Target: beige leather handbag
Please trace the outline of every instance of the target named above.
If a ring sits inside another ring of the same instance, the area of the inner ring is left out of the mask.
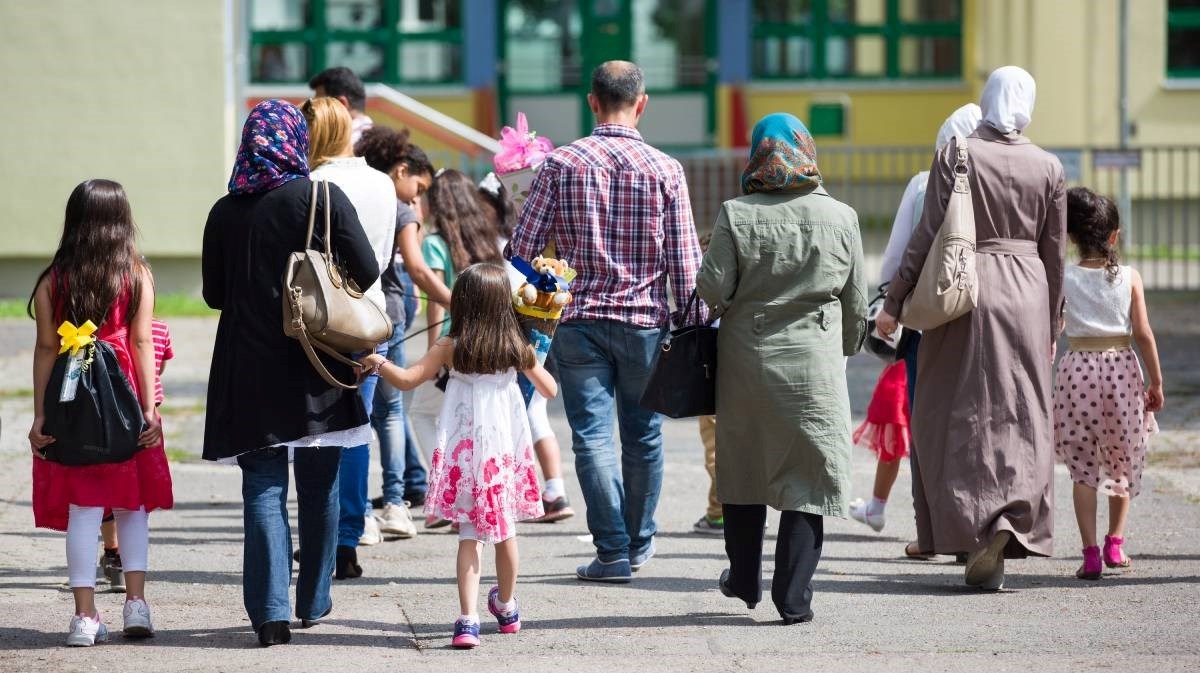
[[[955,140],[957,149],[953,187],[942,223],[926,258],[916,285],[904,302],[898,321],[905,326],[920,330],[933,329],[965,315],[977,306],[978,286],[975,260],[976,250],[976,234],[971,191],[968,179],[968,148],[966,138],[960,135]]]
[[[314,346],[336,360],[356,368],[359,364],[342,354],[373,352],[377,345],[391,338],[393,326],[385,311],[360,291],[351,279],[344,277],[333,261],[331,246],[331,211],[328,181],[313,181],[304,250],[295,252],[289,256],[283,277],[283,327],[285,335],[299,340],[312,366],[331,385],[344,389],[356,389],[358,384],[341,382],[331,374],[314,351]],[[324,252],[311,249],[316,213],[321,192],[324,197]]]

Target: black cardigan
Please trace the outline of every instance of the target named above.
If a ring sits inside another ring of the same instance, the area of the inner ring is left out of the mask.
[[[358,427],[369,422],[357,391],[334,388],[319,376],[308,361],[298,341],[283,335],[282,279],[288,255],[304,248],[311,186],[308,179],[296,179],[264,194],[226,195],[214,204],[205,226],[202,257],[203,297],[209,306],[221,311],[208,387],[203,458],[217,460],[313,435]],[[335,258],[360,287],[369,287],[380,276],[376,258],[351,202],[337,186],[330,184],[332,247]],[[354,377],[349,367],[324,358],[327,369],[342,381]],[[319,210],[313,249],[323,249],[323,218]]]

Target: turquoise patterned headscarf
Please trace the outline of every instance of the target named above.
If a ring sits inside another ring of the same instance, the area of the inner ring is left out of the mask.
[[[799,119],[788,113],[773,113],[763,118],[753,129],[750,160],[740,179],[743,193],[809,190],[823,182],[817,166],[815,144],[809,131]]]

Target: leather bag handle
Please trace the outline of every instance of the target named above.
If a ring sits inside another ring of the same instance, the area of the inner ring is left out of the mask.
[[[359,388],[357,384],[346,384],[340,381],[329,372],[314,350],[314,345],[333,358],[338,361],[356,368],[361,368],[360,364],[348,358],[319,342],[314,342],[309,339],[307,329],[303,321],[298,319],[293,322],[297,327],[298,338],[310,363],[321,377],[331,385],[346,390],[353,390]],[[294,315],[301,315],[299,294],[294,292],[292,302]]]

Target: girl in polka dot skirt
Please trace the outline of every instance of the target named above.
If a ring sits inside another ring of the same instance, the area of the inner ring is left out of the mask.
[[[1161,369],[1154,337],[1150,327],[1141,278],[1136,270],[1118,263],[1119,216],[1114,202],[1085,188],[1072,188],[1068,193],[1068,233],[1080,253],[1079,264],[1065,269],[1065,327],[1070,350],[1059,362],[1055,383],[1055,426],[1058,457],[1068,466],[1072,480],[1074,505],[1083,545],[1083,564],[1076,573],[1077,579],[1098,580],[1105,568],[1128,568],[1132,564],[1123,550],[1124,530],[1131,499],[1138,494],[1148,438],[1156,429],[1153,416],[1164,404]],[[1109,496],[1109,526],[1102,551],[1097,544],[1097,491]],[[1150,381],[1145,385],[1138,360],[1132,349],[1134,341],[1145,361]]]

